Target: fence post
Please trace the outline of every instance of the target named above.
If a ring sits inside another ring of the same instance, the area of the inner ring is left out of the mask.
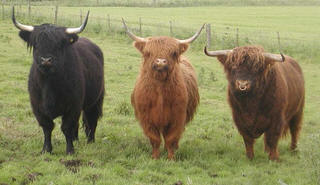
[[[139,28],[140,36],[142,36],[142,21],[140,16],[139,21]]]
[[[210,49],[211,47],[211,24],[206,24],[206,28],[207,38],[207,48]]]
[[[80,24],[82,24],[82,10],[80,10]]]
[[[58,12],[58,5],[56,5],[55,10],[55,17],[54,24],[57,24],[57,20]]]
[[[282,52],[280,42],[280,35],[278,31],[277,34],[279,48],[280,54]]]
[[[109,32],[111,30],[111,26],[110,15],[108,13],[107,17],[107,21]]]
[[[28,17],[30,20],[31,12],[31,7],[30,0],[28,0]]]
[[[170,36],[173,36],[172,21],[169,21],[170,27]]]
[[[236,46],[239,47],[239,28],[237,28],[236,31]]]
[[[2,19],[4,20],[5,13],[4,12],[4,2],[2,0]]]

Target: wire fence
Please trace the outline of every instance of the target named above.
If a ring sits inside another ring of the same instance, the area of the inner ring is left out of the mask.
[[[297,55],[303,58],[312,58],[320,56],[319,47],[320,49],[320,41],[314,38],[319,38],[312,35],[302,35],[297,37],[297,34],[273,31],[256,30],[247,30],[244,32],[238,27],[215,25],[208,23],[206,29],[206,34],[201,34],[196,43],[199,43],[192,46],[201,50],[206,44],[211,50],[220,49],[230,49],[238,46],[249,45],[261,45],[268,51],[277,53],[281,52],[295,56]],[[19,4],[15,9],[17,18],[27,24],[33,25],[43,23],[52,23],[65,26],[76,26],[81,24],[87,12],[80,9],[78,14],[72,13],[67,13],[63,11],[59,11],[59,6],[51,6],[44,11],[43,7],[39,6],[23,5]],[[184,23],[173,20],[167,21],[155,20],[145,17],[136,17],[134,21],[126,21],[130,29],[136,34],[142,37],[160,35],[167,35],[181,39],[189,37],[195,33],[199,28],[189,27],[187,23]],[[108,14],[104,16],[97,16],[91,13],[86,30],[99,34],[107,33],[108,34],[118,34],[125,35],[121,19],[122,18]],[[11,6],[2,4],[1,8],[2,14],[2,19],[10,18],[11,12]]]

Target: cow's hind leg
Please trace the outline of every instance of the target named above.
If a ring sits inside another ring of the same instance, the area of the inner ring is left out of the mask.
[[[246,135],[247,134],[242,134],[246,150],[246,155],[248,158],[248,159],[252,160],[254,156],[254,145],[255,139],[251,137]]]
[[[179,147],[179,141],[184,130],[184,124],[177,124],[171,125],[169,124],[167,128],[163,131],[163,135],[165,142],[165,148],[167,149],[168,155],[168,159],[170,159],[170,160],[175,158],[174,153]]]
[[[73,139],[74,141],[74,131],[76,128],[77,127],[80,115],[80,111],[79,111],[76,113],[64,115],[63,114],[62,121],[61,129],[65,136],[66,140],[66,153],[69,154],[73,154],[74,152]]]
[[[291,137],[291,150],[295,150],[297,146],[297,142],[299,135],[300,130],[301,130],[303,114],[303,111],[301,110],[290,120],[289,125]]]
[[[85,128],[85,132],[87,137],[87,142],[90,143],[95,141],[95,133],[98,119],[102,116],[102,111],[103,97],[101,97],[97,103],[93,106],[90,108],[86,110],[84,110],[83,117],[83,124]]]
[[[50,153],[52,152],[52,148],[51,137],[52,131],[54,127],[54,123],[53,120],[45,116],[41,115],[36,115],[36,117],[38,121],[40,126],[42,127],[44,135],[44,141],[43,148],[41,152],[42,153],[48,152]]]

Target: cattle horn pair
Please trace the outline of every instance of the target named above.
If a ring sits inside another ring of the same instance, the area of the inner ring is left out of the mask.
[[[214,57],[223,56],[227,56],[228,54],[233,52],[233,50],[224,50],[208,51],[206,46],[204,49],[205,54],[208,56]],[[284,62],[285,60],[285,56],[281,53],[280,52],[280,56],[275,54],[269,53],[263,53],[264,57],[267,59],[273,60],[279,62]]]
[[[19,29],[25,31],[32,32],[34,30],[34,26],[26,25],[22,24],[17,21],[16,22],[15,16],[14,5],[12,8],[12,20],[15,26]],[[65,32],[68,34],[76,34],[80,33],[84,30],[86,26],[88,21],[89,11],[88,12],[85,19],[83,23],[80,27],[76,28],[66,28]]]
[[[123,25],[126,32],[129,37],[135,41],[140,41],[144,42],[147,41],[145,38],[139,37],[133,34],[128,28],[123,18],[122,19]],[[205,25],[204,23],[201,28],[191,37],[187,39],[183,40],[178,40],[178,42],[182,44],[186,43],[187,44],[191,43],[199,36]]]

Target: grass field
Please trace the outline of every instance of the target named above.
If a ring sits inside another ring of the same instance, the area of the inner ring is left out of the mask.
[[[304,122],[297,153],[289,152],[289,137],[281,141],[279,145],[281,163],[269,162],[267,154],[263,152],[263,141],[260,137],[255,146],[255,157],[253,161],[246,160],[242,139],[234,126],[226,98],[226,82],[222,67],[214,58],[206,57],[201,50],[204,43],[199,40],[194,43],[186,54],[196,69],[200,88],[201,104],[193,122],[188,125],[181,140],[176,161],[167,161],[163,147],[160,160],[151,160],[151,147],[134,117],[129,98],[139,69],[140,55],[132,46],[132,41],[123,34],[103,31],[95,32],[96,25],[89,22],[88,29],[81,36],[88,37],[101,47],[105,56],[105,65],[106,95],[104,103],[104,117],[99,121],[95,144],[88,145],[81,128],[79,142],[75,142],[76,155],[65,156],[65,140],[60,128],[60,119],[55,120],[56,124],[53,134],[53,154],[40,155],[43,142],[42,130],[37,124],[30,107],[27,90],[27,78],[31,61],[31,54],[27,51],[26,46],[19,38],[16,29],[7,18],[0,23],[0,184],[126,184],[145,185],[154,184],[233,185],[280,184],[301,185],[320,184],[320,116],[319,112],[320,102],[320,58],[317,54],[318,48],[313,48],[318,41],[319,29],[319,8],[315,7],[212,7],[210,8],[171,8],[157,9],[109,8],[90,8],[92,16],[103,16],[107,12],[119,18],[123,16],[132,21],[138,16],[147,17],[150,24],[156,21],[167,21],[175,19],[188,28],[197,28],[204,22],[215,20],[215,25],[222,28],[227,25],[240,27],[247,34],[254,33],[258,30],[272,31],[272,28],[299,39],[303,49],[299,52],[291,45],[296,45],[300,42],[288,42],[282,46],[285,51],[298,60],[305,74],[306,88],[306,102]],[[88,8],[59,8],[63,15],[75,13]],[[262,44],[263,39],[259,39],[257,43]],[[220,42],[216,48],[223,47]],[[76,17],[73,23],[80,21]],[[277,50],[270,45],[270,50]],[[176,36],[184,36],[182,32]]]

